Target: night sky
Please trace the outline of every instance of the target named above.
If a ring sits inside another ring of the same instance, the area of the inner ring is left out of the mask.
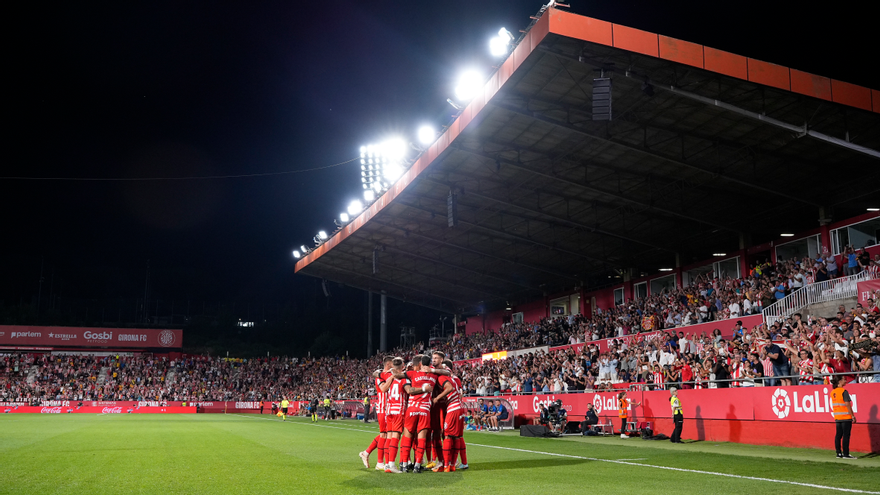
[[[397,133],[411,139],[418,123],[444,123],[453,110],[445,103],[459,69],[471,65],[489,68],[487,40],[501,25],[517,33],[541,7],[540,1],[337,1],[329,2],[119,2],[101,7],[87,4],[27,4],[5,19],[10,29],[7,105],[6,157],[1,175],[8,177],[132,178],[232,175],[295,171],[335,164],[356,157],[360,145]],[[151,293],[154,298],[287,303],[316,289],[314,279],[293,275],[292,249],[309,241],[319,229],[333,230],[332,219],[361,193],[357,162],[321,171],[253,178],[147,181],[44,181],[0,180],[2,222],[0,298],[7,304],[31,301],[37,291],[41,261],[50,268],[64,295],[87,298],[143,297],[146,260],[150,260],[153,279]],[[870,87],[879,88],[871,13],[801,5],[786,11],[767,12],[768,2],[591,2],[572,0],[570,11],[714,47]]]

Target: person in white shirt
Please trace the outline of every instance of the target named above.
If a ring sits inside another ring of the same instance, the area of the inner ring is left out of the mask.
[[[700,324],[701,323],[707,321],[708,317],[708,307],[707,307],[705,302],[704,301],[698,309],[699,319]]]
[[[663,349],[660,353],[659,362],[660,366],[672,365],[675,360],[675,354],[671,352],[668,347]]]
[[[804,287],[805,278],[803,274],[801,273],[799,268],[794,268],[794,272],[790,279],[790,287],[793,292],[799,289]]]
[[[732,299],[730,305],[729,303],[730,318],[739,318],[740,316],[740,310],[741,312],[740,306],[735,299]]]
[[[750,315],[752,312],[752,304],[750,300],[746,298],[746,299],[743,300],[743,314],[746,315]]]

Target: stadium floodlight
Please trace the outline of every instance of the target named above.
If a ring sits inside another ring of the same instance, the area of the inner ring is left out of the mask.
[[[866,209],[870,212],[875,212],[880,211],[880,208],[870,207]]]
[[[354,216],[360,213],[363,209],[363,203],[359,200],[353,200],[349,205],[347,209],[348,215]]]
[[[300,250],[303,254],[307,254],[309,251],[309,250],[306,245],[302,245],[300,246]]]
[[[497,36],[490,39],[489,46],[491,55],[495,57],[501,57],[507,55],[510,45],[514,40],[514,36],[506,29],[502,27],[498,32]]]
[[[792,233],[783,233],[782,232],[781,237],[792,237],[795,235]]]
[[[417,134],[418,139],[421,144],[428,145],[432,144],[436,138],[436,131],[432,126],[428,125],[423,125],[418,129]]]
[[[366,189],[364,192],[364,197],[367,202],[371,202],[374,201],[376,196],[374,191],[371,189]]]
[[[361,147],[361,178],[363,190],[372,190],[376,193],[380,193],[401,177],[405,170],[406,156],[408,145],[403,139],[396,137],[385,140],[379,144],[372,144]],[[363,209],[362,205],[356,213],[348,213],[353,216]]]
[[[383,170],[383,178],[391,183],[395,182],[403,174],[403,170],[402,166],[397,163],[389,162],[384,165]]]
[[[382,158],[388,161],[402,161],[405,157],[407,147],[405,141],[399,138],[393,138],[386,141],[381,144],[381,150]]]
[[[340,214],[340,220],[343,224],[349,222],[351,218],[349,214],[345,212],[344,212]]]
[[[322,240],[326,240],[328,237],[326,231],[320,230],[317,235],[318,239]]]
[[[716,257],[721,257],[726,256],[726,253],[722,253],[718,252],[720,253],[713,253],[713,256]]]
[[[674,270],[671,268],[660,268],[659,271],[664,272],[670,272]]]
[[[474,98],[482,88],[485,82],[482,74],[475,70],[467,70],[460,75],[455,89],[455,97],[461,102],[467,102]]]
[[[300,251],[298,250],[294,250],[293,253],[292,252],[294,258],[299,259],[300,259],[302,255]]]

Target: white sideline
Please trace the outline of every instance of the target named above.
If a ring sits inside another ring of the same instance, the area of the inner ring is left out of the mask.
[[[523,449],[480,444],[468,443],[468,448],[472,446],[551,456],[580,459],[599,462],[603,462],[672,471],[693,473],[749,480],[784,484],[836,491],[852,493],[858,493],[880,495],[880,492],[852,489],[791,481],[747,476],[715,472],[646,464],[631,462],[627,460],[620,460],[604,459]],[[374,434],[377,432],[361,429],[306,423],[291,421],[292,424],[344,430]],[[272,418],[255,418],[250,415],[243,415],[235,414],[234,416],[256,419],[273,420]]]

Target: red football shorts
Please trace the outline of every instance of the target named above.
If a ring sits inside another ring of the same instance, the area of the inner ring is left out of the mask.
[[[379,429],[380,433],[384,433],[387,431],[386,428],[386,418],[384,413],[377,413],[377,420],[379,427]]]
[[[433,431],[438,432],[443,429],[443,415],[445,411],[444,408],[434,405],[431,410],[430,423],[430,427]]]
[[[400,414],[396,415],[390,415],[386,414],[384,417],[386,429],[384,430],[387,432],[395,432],[402,433],[404,425],[404,415]]]
[[[407,430],[414,434],[422,430],[430,429],[431,424],[430,413],[427,411],[420,409],[407,409],[405,417],[405,422],[404,424]]]
[[[444,428],[444,435],[448,437],[459,437],[463,436],[464,426],[463,413],[462,409],[457,411],[454,411],[445,415]]]

